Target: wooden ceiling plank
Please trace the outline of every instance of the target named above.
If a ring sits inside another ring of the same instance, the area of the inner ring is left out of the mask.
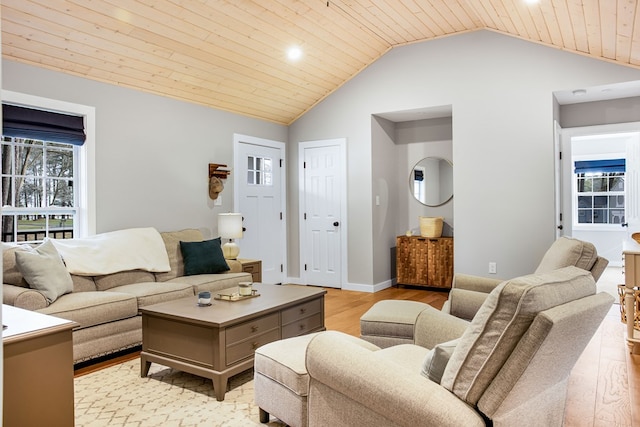
[[[405,29],[407,42],[412,42],[423,39],[425,36],[425,26],[418,18],[410,8],[413,2],[409,0],[408,5],[406,1],[399,1],[387,0],[376,2],[379,8],[395,23],[397,27]],[[427,32],[432,33],[428,29],[427,27]]]
[[[446,34],[444,30],[436,20],[436,18],[431,11],[431,6],[426,4],[422,1],[416,0],[417,1],[408,0],[407,5],[410,9],[412,13],[422,26],[426,38],[438,37]]]
[[[307,40],[303,37],[290,35],[283,31],[275,28],[269,23],[253,19],[249,16],[244,16],[243,21],[249,21],[255,23],[250,29],[246,29],[244,35],[239,35],[237,31],[231,30],[227,32],[217,28],[206,42],[214,41],[216,37],[228,38],[237,43],[229,49],[242,53],[245,45],[249,45],[254,39],[261,39],[266,42],[264,46],[254,47],[259,51],[255,53],[246,53],[247,56],[256,57],[267,51],[269,59],[277,62],[271,62],[271,66],[289,66],[286,57],[286,48],[292,45],[292,41]],[[327,41],[318,39],[315,35],[309,42],[312,46],[316,46],[320,50],[305,51],[305,57],[312,60],[300,61],[299,65],[308,66],[314,63],[318,65],[316,75],[322,76],[326,73],[333,75],[340,81],[351,76],[354,70],[369,62],[368,56],[358,59],[351,55],[347,54],[348,48],[335,49],[342,44],[336,40],[331,47]],[[313,68],[309,68],[307,72],[314,73]],[[333,36],[327,35],[327,39],[331,40]],[[281,38],[273,38],[274,33]],[[260,21],[260,28],[255,24]],[[245,13],[238,9],[238,13]]]
[[[626,64],[630,63],[632,44],[634,29],[635,17],[637,6],[637,2],[634,0],[618,0],[617,9],[617,20],[616,27],[617,31],[616,42],[616,60]]]
[[[336,13],[341,14],[347,19],[355,23],[360,27],[365,28],[382,40],[389,46],[400,44],[406,41],[405,37],[395,29],[391,23],[383,21],[375,13],[374,6],[370,0],[329,0],[329,8],[333,8]]]
[[[634,13],[634,19],[632,37],[631,49],[629,62],[630,64],[639,65],[640,63],[640,10],[638,5],[636,2]]]
[[[458,0],[454,1],[447,1],[446,3],[447,7],[451,10],[451,12],[455,17],[462,25],[461,31],[466,30],[473,30],[484,27],[483,23],[476,13],[474,9],[467,6],[467,2],[463,0]]]
[[[597,2],[583,2],[582,4],[587,32],[587,40],[589,47],[589,53],[592,55],[597,57],[602,55],[602,43],[600,25],[601,27],[600,18],[600,10]]]
[[[97,52],[103,68],[114,73],[118,70],[124,70],[120,72],[132,76],[139,80],[153,81],[163,77],[168,79],[169,68],[155,67],[152,71],[149,64],[139,61],[132,57],[126,58],[118,54],[114,54],[106,50]],[[64,36],[58,36],[51,33],[43,35],[33,34],[32,29],[22,23],[15,23],[10,20],[5,20],[4,27],[12,34],[22,34],[24,39],[29,38],[31,43],[38,42],[47,46],[42,49],[41,54],[45,55],[57,45],[62,45],[64,41]],[[75,55],[91,58],[96,51],[93,46],[74,42],[66,42],[66,49],[58,49],[58,56]],[[223,82],[230,87],[235,87],[239,89],[235,96],[251,96],[253,91],[241,90],[248,87],[240,81],[237,85],[232,85],[230,80],[220,79],[216,86]],[[308,97],[308,99],[315,99],[325,91]],[[277,90],[272,90],[274,97],[280,97]],[[90,69],[97,68],[94,63]],[[222,91],[227,87],[222,85]],[[284,88],[288,91],[292,88]],[[284,102],[287,97],[283,97]]]
[[[567,0],[567,7],[573,30],[573,34],[575,41],[575,49],[581,52],[590,53],[589,48],[587,28],[584,12],[582,5],[582,0]]]
[[[616,27],[617,17],[616,18],[617,10],[617,1],[600,1],[599,4],[600,28],[600,36],[602,44],[602,50],[601,55],[606,58],[611,59],[615,59],[616,55],[616,37],[617,31]]]
[[[569,13],[567,5],[567,0],[553,0],[552,3],[555,14],[555,18],[560,32],[562,43],[556,46],[572,50],[576,50],[576,44],[573,26]]]
[[[514,5],[512,0],[493,0],[502,22],[508,33],[522,37],[527,37],[526,30]]]
[[[558,21],[555,10],[551,2],[541,2],[539,5],[546,27],[548,30],[551,40],[551,44],[557,47],[563,47],[563,40],[562,35],[560,29],[558,25]]]
[[[512,18],[513,23],[514,22],[520,36],[536,41],[540,41],[540,37],[535,24],[529,11],[529,5],[528,5],[521,1],[509,1],[505,6]]]
[[[302,18],[306,18],[308,20],[300,23],[300,25],[306,32],[315,33],[317,26],[326,29],[326,33],[340,40],[342,44],[349,46],[349,49],[359,49],[359,46],[366,46],[369,50],[371,55],[375,56],[389,48],[390,44],[374,33],[367,27],[347,16],[329,1],[330,6],[326,6],[326,1],[304,1],[304,6],[308,8],[308,12],[302,14]],[[300,6],[300,2],[294,2],[292,5],[290,0],[274,0],[284,7],[289,7],[296,11]]]

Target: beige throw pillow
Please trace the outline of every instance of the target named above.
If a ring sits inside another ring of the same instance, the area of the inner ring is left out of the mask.
[[[60,296],[73,291],[73,281],[53,243],[47,239],[37,247],[30,250],[19,251],[15,251],[16,263],[25,280],[31,288],[38,290],[43,294],[49,303],[53,302]]]
[[[459,338],[439,344],[428,352],[423,363],[421,374],[430,380],[439,384],[442,376],[451,356],[453,353],[459,341]]]
[[[548,273],[524,276],[501,283],[490,294],[462,336],[446,367],[441,380],[441,385],[469,404],[475,405],[511,353],[538,313],[553,307],[594,294],[596,290],[594,279],[588,271],[571,266]]]

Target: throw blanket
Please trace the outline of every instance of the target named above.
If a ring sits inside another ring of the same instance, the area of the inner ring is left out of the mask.
[[[65,262],[67,269],[71,274],[88,276],[103,275],[129,270],[139,269],[154,272],[165,272],[170,271],[169,259],[164,242],[159,232],[154,228],[133,228],[94,235],[86,238],[60,239],[50,239],[53,243]]]

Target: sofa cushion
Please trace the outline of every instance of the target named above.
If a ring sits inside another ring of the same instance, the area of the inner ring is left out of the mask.
[[[207,291],[215,293],[221,290],[238,286],[239,282],[246,281],[251,281],[252,277],[250,273],[243,272],[239,273],[202,274],[199,275],[187,276],[178,277],[167,282],[170,283],[177,283],[189,285],[194,289],[194,294],[197,294],[202,291]]]
[[[155,275],[151,272],[140,270],[130,270],[128,271],[119,272],[106,275],[96,276],[94,278],[97,290],[103,291],[111,289],[116,287],[134,283],[153,282],[155,281]]]
[[[52,303],[60,296],[73,291],[73,281],[53,243],[47,239],[41,244],[31,250],[15,251],[16,262],[19,270],[31,288],[41,291],[45,296],[48,302]]]
[[[536,274],[550,272],[564,267],[573,266],[586,270],[591,270],[598,258],[596,247],[591,243],[564,236],[557,239],[549,248],[535,271]]]
[[[439,384],[445,369],[459,341],[460,338],[439,344],[429,351],[424,359],[421,371],[421,374],[430,380]]]
[[[595,293],[596,289],[594,279],[588,271],[575,267],[568,267],[548,273],[524,276],[501,283],[490,294],[463,334],[446,367],[440,384],[471,405],[475,405],[504,363],[539,312]]]
[[[15,253],[18,251],[24,251],[28,250],[26,247],[13,244],[2,243],[3,259],[3,283],[23,287],[29,287],[28,283],[25,280],[17,266]]]
[[[134,296],[122,293],[95,291],[89,291],[66,294],[58,298],[56,302],[45,308],[37,311],[39,312],[74,321],[80,325],[77,329],[85,328],[111,322],[136,316],[138,312],[137,300]]]
[[[155,273],[156,279],[158,281],[166,281],[177,277],[184,276],[184,263],[179,242],[182,241],[203,241],[203,236],[199,229],[186,229],[181,231],[169,232],[162,232],[161,236],[165,244],[171,269],[169,272],[163,273]]]
[[[221,239],[218,238],[199,242],[190,242],[180,241],[180,247],[184,263],[184,274],[187,276],[202,274],[213,274],[225,272],[230,269],[224,257],[221,247]]]
[[[185,284],[174,282],[147,282],[145,283],[137,283],[121,286],[107,290],[106,292],[124,293],[136,297],[138,306],[140,307],[176,299],[195,296],[193,289],[189,284]],[[194,307],[196,302],[194,297]]]

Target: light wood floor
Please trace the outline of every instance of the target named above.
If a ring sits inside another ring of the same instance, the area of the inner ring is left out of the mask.
[[[620,426],[625,427],[640,426],[640,355],[630,355],[624,340],[624,326],[620,320],[619,305],[614,305],[605,320],[577,363],[571,375],[565,417],[565,427],[609,427]],[[375,302],[385,299],[405,299],[425,302],[439,309],[447,298],[447,292],[428,291],[420,289],[390,288],[373,294],[333,289],[327,289],[325,300],[325,321],[327,329],[340,331],[356,336],[360,334],[359,319]],[[136,353],[106,362],[76,371],[76,377],[136,357]]]

